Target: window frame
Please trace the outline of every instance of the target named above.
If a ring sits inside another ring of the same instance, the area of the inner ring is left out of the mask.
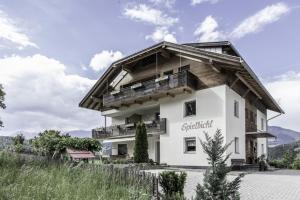
[[[239,154],[240,153],[239,148],[239,137],[235,137],[234,140],[234,147],[235,151],[234,149],[235,153],[235,154]]]
[[[265,128],[265,122],[264,118],[261,118],[261,130],[263,131]]]
[[[196,99],[193,100],[185,101],[183,105],[183,117],[192,117],[197,115],[197,104]],[[187,114],[187,113],[186,107],[187,109],[186,105],[189,103],[195,103],[195,110],[194,114],[188,115]]]
[[[187,154],[193,154],[197,152],[197,144],[196,137],[185,137],[183,143],[184,141],[184,153]],[[194,141],[195,143],[195,150],[190,150],[189,152],[187,142],[189,141]]]
[[[239,106],[239,101],[235,100],[234,101],[234,116],[238,118],[239,118],[240,113],[238,112],[240,112],[239,109],[240,111]]]

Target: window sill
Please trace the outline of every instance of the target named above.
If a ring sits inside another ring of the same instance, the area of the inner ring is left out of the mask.
[[[184,154],[196,154],[196,151],[188,151],[190,152],[185,151]]]

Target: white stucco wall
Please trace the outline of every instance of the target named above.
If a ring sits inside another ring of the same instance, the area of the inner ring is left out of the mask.
[[[259,157],[263,154],[267,157],[268,152],[268,147],[267,138],[258,138],[257,141],[257,157]],[[259,110],[257,110],[257,127],[258,131],[266,131],[267,129],[267,115],[263,113]],[[261,122],[261,119],[263,119],[264,123],[262,128]]]
[[[118,144],[127,144],[127,148],[129,157],[133,157],[134,151],[134,149],[135,141],[125,141],[123,142],[113,142],[112,145],[112,155],[118,155]],[[156,157],[156,145],[155,145],[158,140],[159,142],[158,136],[151,136],[153,137],[148,137],[148,149],[149,159],[153,159],[151,160],[156,161],[155,159]]]
[[[243,98],[238,94],[227,86],[226,87],[226,141],[228,142],[233,141],[232,143],[229,147],[228,149],[228,153],[232,153],[230,158],[237,159],[245,159],[245,144],[246,140],[245,135],[245,99]],[[234,116],[234,102],[237,101],[239,105],[239,113],[238,117]],[[233,140],[236,136],[239,140],[239,144],[238,153],[235,153],[235,144]],[[226,164],[230,164],[230,161],[229,163]]]
[[[160,101],[160,116],[163,118],[167,118],[167,133],[160,136],[161,163],[166,163],[169,165],[202,166],[208,165],[207,160],[207,156],[203,152],[201,147],[200,140],[205,140],[205,136],[204,132],[208,132],[209,135],[213,135],[217,129],[221,129],[225,139],[226,126],[225,121],[226,113],[225,109],[226,85],[220,86],[197,91],[191,94],[181,95],[174,98],[165,98]],[[194,129],[186,131],[181,129],[184,123],[193,123],[201,121],[205,122],[208,120],[213,120],[212,127],[210,128],[204,128]],[[196,137],[196,153],[184,153],[184,137]],[[191,100],[196,100],[196,116],[184,117],[184,103]]]

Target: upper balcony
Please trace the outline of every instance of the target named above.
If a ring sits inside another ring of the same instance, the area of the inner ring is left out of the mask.
[[[175,74],[168,75],[158,78],[150,80],[143,82],[139,82],[134,84],[130,86],[121,88],[120,91],[114,91],[110,93],[103,96],[103,105],[109,107],[115,107],[128,106],[135,103],[142,103],[149,100],[156,100],[162,97],[167,96],[174,96],[181,93],[186,92],[191,92],[196,89],[197,85],[197,79],[198,79],[195,75],[190,72],[186,70]]]
[[[104,128],[100,128],[92,129],[92,137],[96,139],[104,139],[112,137],[129,136],[135,135],[136,131],[136,123],[128,123],[130,124],[126,124],[111,126]],[[162,134],[166,133],[166,118],[162,118],[158,120],[145,121],[144,123],[146,127],[147,134]]]

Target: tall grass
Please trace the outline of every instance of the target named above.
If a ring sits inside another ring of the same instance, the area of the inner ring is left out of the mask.
[[[5,152],[0,152],[0,199],[3,200],[54,200],[87,200],[91,199],[112,200],[117,200],[138,199],[145,200],[150,198],[145,189],[139,185],[129,184],[102,170],[99,170],[95,168],[81,167],[72,167],[72,168],[65,164],[29,159],[25,159],[17,155]]]

